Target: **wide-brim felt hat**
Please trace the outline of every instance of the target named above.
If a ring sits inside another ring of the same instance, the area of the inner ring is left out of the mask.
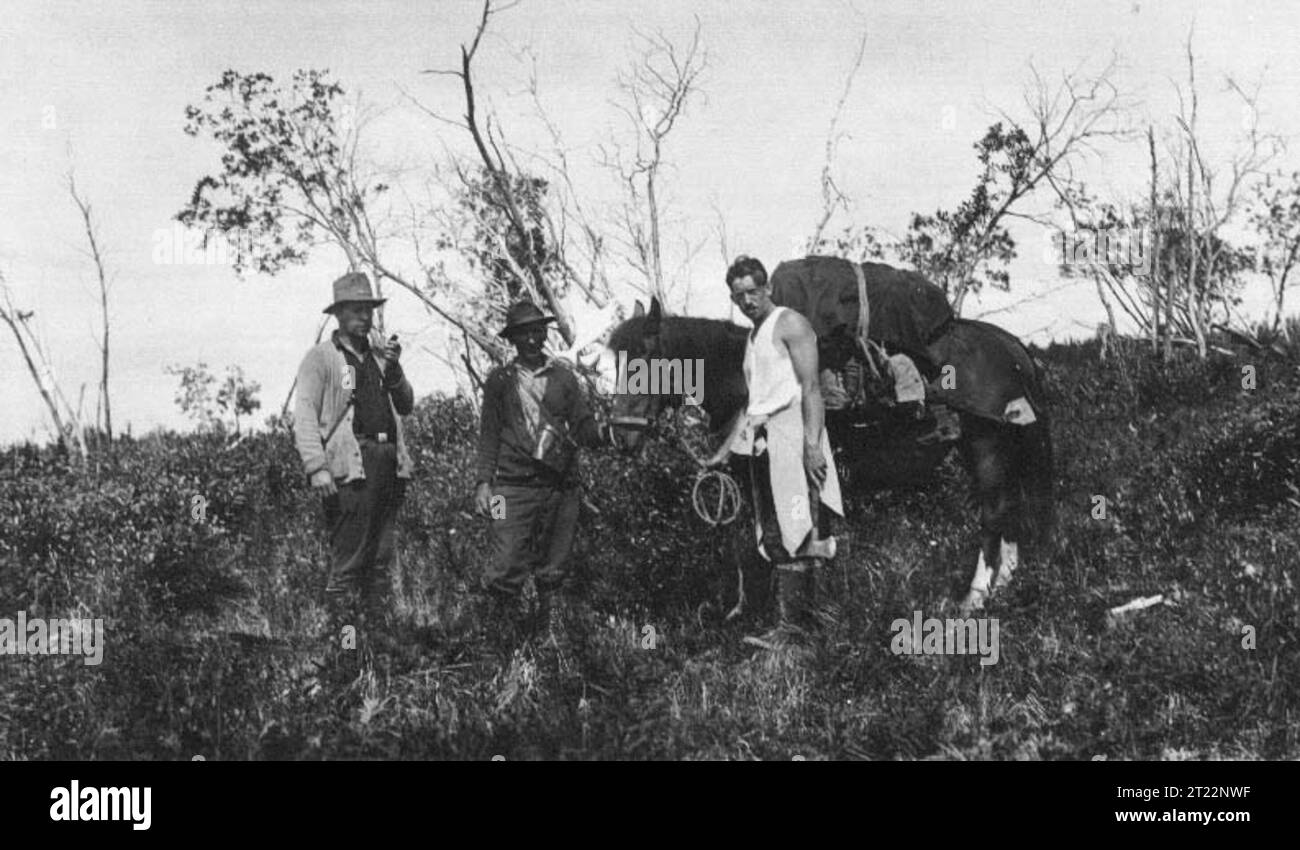
[[[342,304],[350,302],[361,302],[377,306],[386,302],[387,298],[376,298],[373,293],[370,280],[364,272],[350,272],[337,279],[333,284],[334,301],[322,311],[326,313],[332,313]]]
[[[507,312],[506,319],[506,325],[499,333],[499,337],[508,337],[522,328],[541,323],[548,323],[556,321],[555,317],[546,315],[535,305],[529,301],[521,301],[511,306]]]

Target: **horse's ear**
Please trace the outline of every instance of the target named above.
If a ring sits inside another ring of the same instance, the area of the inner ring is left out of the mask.
[[[648,314],[645,333],[648,335],[654,335],[659,332],[660,320],[662,317],[662,309],[660,303],[656,297],[652,297]]]
[[[633,318],[644,316],[646,311],[644,306],[639,300],[634,303]]]

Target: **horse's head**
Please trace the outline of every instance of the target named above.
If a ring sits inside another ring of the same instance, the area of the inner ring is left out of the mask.
[[[714,430],[726,426],[747,398],[743,366],[747,329],[726,321],[696,317],[664,316],[660,303],[652,298],[648,311],[638,303],[632,317],[615,328],[606,346],[614,356],[618,371],[612,409],[616,445],[629,451],[638,450],[648,436],[654,434],[666,411],[675,411],[684,404],[699,405]]]
[[[608,347],[614,355],[617,370],[616,388],[612,398],[611,423],[614,427],[614,440],[616,447],[631,454],[640,450],[646,437],[653,431],[660,415],[677,401],[668,395],[628,391],[628,363],[658,357],[661,351],[661,330],[662,308],[657,298],[652,298],[649,311],[638,301],[635,306],[633,316],[618,326],[610,336]]]

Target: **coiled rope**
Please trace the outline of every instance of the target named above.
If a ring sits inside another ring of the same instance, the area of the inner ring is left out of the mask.
[[[702,469],[697,473],[692,492],[692,505],[698,516],[711,526],[727,525],[737,518],[740,508],[740,493],[739,486],[734,478],[725,471]],[[716,482],[717,491],[716,500],[706,494],[705,482]]]

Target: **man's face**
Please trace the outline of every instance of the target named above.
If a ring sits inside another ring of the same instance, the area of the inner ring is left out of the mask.
[[[541,355],[547,336],[547,326],[541,322],[527,325],[512,333],[509,338],[516,348],[518,355],[523,358],[535,358]]]
[[[730,285],[732,302],[753,322],[763,315],[771,308],[770,294],[766,285],[757,286],[752,277],[747,275],[733,280]]]
[[[340,328],[344,333],[354,337],[363,337],[369,334],[372,325],[374,305],[366,302],[345,302],[336,309],[335,313]]]

